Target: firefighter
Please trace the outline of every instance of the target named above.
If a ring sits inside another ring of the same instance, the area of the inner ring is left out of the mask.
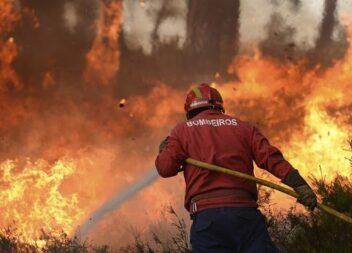
[[[293,188],[298,194],[298,201],[313,211],[318,202],[316,196],[308,184],[284,157],[278,149],[270,144],[266,137],[262,135],[258,129],[247,122],[243,121],[238,118],[227,115],[223,106],[223,100],[219,92],[207,84],[202,84],[188,92],[184,107],[186,113],[187,121],[177,125],[166,139],[161,142],[155,164],[160,177],[172,177],[183,171],[186,185],[185,198],[185,208],[190,212],[192,223],[190,237],[193,253],[220,253],[241,252],[245,253],[278,252],[268,233],[265,218],[258,209],[256,183],[188,165],[184,161],[188,157],[253,175],[253,160],[259,168],[264,169],[280,179],[285,184]]]

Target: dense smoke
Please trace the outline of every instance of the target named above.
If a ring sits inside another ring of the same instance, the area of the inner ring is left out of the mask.
[[[319,65],[323,68],[329,67],[337,60],[342,58],[348,46],[345,30],[339,22],[338,15],[338,0],[326,1],[311,3],[298,1],[286,2],[275,2],[279,9],[286,9],[284,12],[274,11],[268,23],[265,28],[268,37],[260,42],[260,50],[265,55],[281,59],[285,59],[291,61],[301,60],[303,58],[306,62],[305,68],[313,68]],[[291,21],[291,16],[294,17],[294,22]],[[314,13],[317,9],[321,13]]]

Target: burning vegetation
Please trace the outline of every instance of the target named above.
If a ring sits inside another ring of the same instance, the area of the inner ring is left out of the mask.
[[[183,105],[186,91],[199,82],[211,82],[224,95],[226,112],[256,124],[282,150],[289,161],[305,175],[325,178],[327,186],[332,187],[337,173],[348,183],[351,178],[348,143],[351,136],[352,124],[352,50],[350,46],[352,35],[352,18],[343,14],[342,1],[326,0],[321,9],[316,37],[305,43],[297,39],[298,28],[289,23],[285,23],[284,12],[294,15],[314,15],[307,10],[306,1],[289,1],[281,4],[276,1],[257,7],[267,11],[268,21],[261,37],[245,44],[251,37],[240,27],[257,25],[262,16],[244,16],[251,10],[250,1],[179,1],[164,0],[146,1],[65,1],[38,1],[5,0],[0,3],[0,228],[15,227],[21,241],[44,248],[52,244],[42,236],[44,232],[59,238],[63,233],[72,234],[80,224],[89,218],[89,214],[112,196],[137,180],[152,168],[158,144],[177,122],[184,120]],[[171,203],[178,214],[182,212],[182,178],[177,178],[167,182],[157,182],[103,220],[89,235],[97,242],[118,247],[130,240],[131,233],[125,232],[127,224],[133,224],[140,231],[148,231],[150,224],[161,230],[162,210]],[[275,194],[272,201],[283,207],[291,206],[293,202]],[[332,192],[333,187],[322,195]]]

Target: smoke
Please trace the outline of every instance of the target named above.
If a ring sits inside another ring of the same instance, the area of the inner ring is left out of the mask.
[[[33,0],[22,3],[23,7],[34,11],[40,25],[33,30],[33,23],[27,21],[13,32],[21,52],[15,61],[16,69],[25,80],[29,80],[31,84],[39,86],[48,71],[60,86],[71,86],[80,82],[78,76],[86,66],[87,51],[92,49],[97,43],[105,44],[105,48],[97,58],[105,59],[105,64],[90,66],[96,70],[109,69],[108,74],[100,74],[90,81],[100,83],[110,83],[114,88],[114,96],[123,97],[138,94],[146,94],[153,86],[156,80],[184,90],[190,83],[205,81],[212,82],[218,71],[223,79],[228,80],[227,69],[232,57],[239,53],[246,53],[259,46],[264,54],[282,58],[294,59],[306,56],[311,49],[315,48],[324,14],[331,13],[325,10],[324,1],[236,1],[224,1],[204,3],[165,0],[145,1],[122,1],[123,20],[120,34],[114,39],[106,39],[106,35],[95,36],[97,29],[97,18],[102,15],[102,5],[109,6],[109,2],[87,1],[66,1],[51,3]],[[333,46],[332,54],[342,55],[346,45],[342,28],[337,25],[334,29],[332,44],[335,40],[342,42]],[[340,1],[336,3],[335,17],[344,15],[352,6],[344,1]],[[120,58],[110,51],[116,44],[121,54]],[[316,65],[324,60],[312,56]],[[98,76],[106,76],[105,80],[98,80]],[[114,33],[120,31],[115,29],[109,32]],[[95,58],[90,56],[90,63]],[[204,45],[204,49],[199,45]],[[212,13],[216,10],[217,14]]]
[[[260,15],[256,15],[258,10],[253,8],[254,4],[249,1],[246,3],[252,13],[246,13],[246,15],[250,14],[255,15],[249,24],[244,25],[243,29],[244,40],[253,43],[257,39],[260,50],[265,56],[272,57],[282,60],[295,61],[302,61],[302,59],[306,62],[305,69],[310,69],[319,66],[324,69],[333,65],[336,60],[341,59],[344,55],[348,46],[346,32],[343,28],[338,17],[338,5],[339,1],[301,1],[297,2],[293,1],[272,1],[272,3],[262,7]],[[255,25],[260,25],[264,32],[260,33],[255,33],[257,37],[253,37],[252,32]],[[248,51],[248,46],[243,49]],[[270,16],[266,15],[271,12]],[[322,54],[323,50],[326,53]]]
[[[310,57],[311,65],[315,65],[319,64],[326,68],[336,62],[336,60],[341,59],[345,54],[346,50],[348,47],[347,36],[346,32],[342,27],[338,20],[337,14],[337,10],[338,0],[326,0],[324,6],[323,18],[320,25],[319,34],[316,40],[316,44],[314,49],[310,53]],[[324,54],[321,53],[324,52]]]
[[[337,0],[331,0],[329,1],[325,1],[325,6],[324,10],[323,19],[321,23],[320,32],[316,42],[316,48],[317,50],[321,50],[325,47],[331,43],[334,29],[338,21],[337,22],[336,14],[337,4]]]
[[[185,41],[186,35],[185,31],[186,23],[186,18],[185,18],[187,10],[186,1],[166,0],[156,0],[154,1],[123,1],[124,19],[123,27],[124,35],[128,49],[135,50],[142,49],[143,53],[148,55],[152,54],[157,43],[164,43],[168,44],[175,40],[177,41],[177,45],[181,49]]]
[[[232,1],[226,0],[214,1],[208,0],[200,2],[195,0],[189,1],[189,7],[187,21],[187,38],[188,62],[191,62],[189,74],[195,82],[202,82],[203,77],[207,82],[211,81],[217,73],[221,76],[226,79],[227,75],[226,70],[232,59],[237,53],[239,45],[238,41],[239,35],[238,31],[240,23],[239,19],[240,15],[240,0]]]
[[[265,55],[281,59],[295,60],[295,59],[306,56],[307,51],[315,47],[317,34],[322,16],[323,4],[318,1],[311,2],[307,1],[303,1],[299,4],[287,1],[282,2],[274,1],[274,3],[266,7],[269,11],[264,12],[267,19],[263,28],[262,39],[258,41],[261,52]]]
[[[105,215],[117,209],[121,205],[140,191],[152,183],[158,178],[158,175],[154,167],[151,171],[144,175],[142,175],[141,179],[125,189],[119,192],[106,202],[99,208],[90,215],[88,220],[83,223],[79,227],[75,234],[84,237],[86,237],[89,232],[94,226],[97,223],[102,219],[103,219]]]
[[[148,92],[155,82],[160,81],[178,89],[186,89],[190,83],[201,82],[212,82],[218,71],[225,81],[228,75],[226,70],[238,48],[239,2],[230,0],[200,2],[196,1],[189,1],[187,5],[179,3],[180,1],[164,1],[157,1],[145,2],[145,6],[152,2],[150,14],[143,20],[144,15],[136,16],[145,8],[126,0],[126,4],[132,5],[137,8],[136,15],[128,14],[125,20],[127,25],[123,27],[121,50],[121,68],[118,74],[118,83],[122,84],[129,83],[128,87],[124,86],[116,88],[116,92],[125,96],[132,94],[144,94]],[[139,40],[132,39],[134,32],[137,38],[141,32],[140,28],[144,32]],[[145,54],[144,50],[137,50],[144,45],[148,45],[148,53]],[[175,29],[170,30],[166,29],[172,23]],[[138,22],[138,27],[133,30],[133,24]],[[129,75],[133,70],[134,76]]]
[[[77,10],[75,5],[71,2],[66,2],[64,5],[64,10],[63,17],[65,21],[65,23],[67,27],[70,32],[74,32],[77,24],[78,23]]]

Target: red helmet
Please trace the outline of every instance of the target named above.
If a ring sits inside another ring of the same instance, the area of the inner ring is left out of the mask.
[[[187,113],[195,109],[201,108],[204,107],[211,107],[218,108],[224,111],[223,104],[223,100],[220,93],[214,88],[213,88],[208,84],[202,83],[201,85],[195,88],[188,92],[185,103],[184,108],[186,113]]]

